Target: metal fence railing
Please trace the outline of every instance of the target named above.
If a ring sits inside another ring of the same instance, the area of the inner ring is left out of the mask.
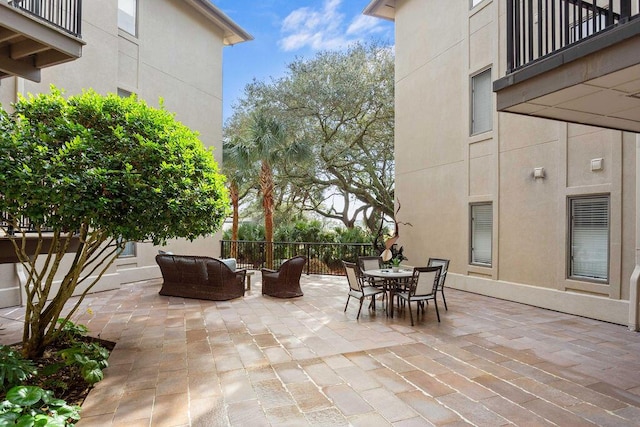
[[[29,218],[25,217],[21,217],[16,221],[5,212],[0,212],[0,230],[4,231],[7,234],[12,235],[16,232],[21,233],[34,233],[38,232],[38,228],[36,226]],[[40,227],[40,232],[46,232],[53,231],[53,229],[48,227]]]
[[[510,73],[539,59],[622,24],[638,17],[640,13],[640,0],[506,0],[507,6],[506,14],[507,20],[507,73]]]
[[[299,242],[273,242],[274,268],[278,268],[284,261],[294,256],[301,255],[306,256],[308,260],[305,267],[305,274],[336,275],[344,275],[342,261],[356,262],[358,256],[369,256],[379,254],[376,249],[371,243],[321,243]],[[221,240],[221,258],[234,257],[239,268],[258,269],[266,267],[266,241],[241,241]],[[232,250],[235,245],[235,251]]]
[[[82,0],[13,0],[8,2],[13,6],[60,29],[76,37],[81,37]]]

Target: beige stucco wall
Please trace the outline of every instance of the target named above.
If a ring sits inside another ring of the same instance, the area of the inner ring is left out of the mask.
[[[222,121],[222,30],[188,4],[171,0],[139,0],[138,23],[138,37],[133,37],[117,28],[117,0],[106,0],[98,2],[83,2],[82,39],[86,41],[81,59],[42,70],[42,83],[36,83],[15,78],[5,78],[0,84],[0,103],[7,105],[16,99],[16,93],[32,93],[47,92],[51,83],[71,94],[80,93],[83,89],[92,88],[100,93],[116,92],[120,88],[133,92],[153,106],[158,106],[161,97],[167,110],[174,112],[178,120],[198,132],[204,144],[213,147],[216,158],[221,165]],[[148,243],[137,243],[136,256],[118,259],[95,290],[111,289],[122,284],[161,276],[155,260],[158,248]],[[171,241],[163,249],[179,253],[218,256],[220,233],[191,242],[180,240]],[[0,264],[0,308],[18,304],[19,284],[14,265]]]
[[[413,226],[401,226],[400,241],[411,264],[420,265],[431,256],[451,259],[449,285],[457,288],[624,324],[628,316],[629,280],[635,264],[635,208],[636,156],[635,135],[610,130],[494,112],[492,131],[470,136],[470,78],[481,71],[491,67],[493,81],[504,75],[504,2],[486,0],[470,11],[468,0],[441,2],[406,0],[396,2],[396,196],[401,205],[398,220]],[[567,279],[567,197],[588,194],[610,194],[610,278],[608,284]],[[469,206],[472,202],[493,202],[493,262],[491,268],[469,264]],[[593,158],[604,158],[604,170],[592,171],[589,164]],[[542,166],[546,173],[545,179],[533,179],[533,169]]]

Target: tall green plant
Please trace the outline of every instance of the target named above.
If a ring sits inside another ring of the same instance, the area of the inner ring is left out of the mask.
[[[213,233],[220,227],[228,211],[228,194],[211,151],[205,148],[195,133],[177,121],[171,112],[151,107],[135,97],[121,98],[114,94],[103,96],[91,91],[65,99],[60,90],[53,88],[51,93],[21,99],[13,105],[15,113],[0,112],[0,189],[0,212],[5,213],[3,231],[14,234],[11,238],[15,252],[27,274],[25,325],[23,333],[23,352],[29,359],[39,355],[48,343],[54,340],[58,330],[56,323],[66,302],[77,291],[83,294],[66,316],[72,316],[88,291],[96,284],[115,259],[127,241],[148,240],[161,245],[171,238],[195,238]],[[35,252],[27,244],[27,232],[21,228],[22,218],[27,218],[37,233]],[[74,242],[78,245],[65,264],[61,261]],[[52,286],[59,279],[59,287]],[[32,255],[45,252],[37,258]]]
[[[239,227],[240,203],[250,192],[253,188],[252,183],[255,178],[253,170],[250,165],[245,162],[250,160],[243,156],[235,156],[234,152],[237,143],[233,138],[227,139],[223,142],[223,171],[227,177],[232,211],[232,225],[230,238],[231,242],[231,257],[238,257],[237,240],[239,240]]]
[[[275,118],[257,109],[250,116],[243,134],[237,137],[225,152],[238,165],[256,165],[258,172],[258,186],[263,208],[266,246],[266,264],[268,268],[273,268],[274,198],[274,176],[273,163],[277,161],[286,161],[295,162],[308,156],[309,150],[307,145],[297,141],[293,141],[289,138],[283,125]]]
[[[14,386],[18,385],[36,373],[36,368],[32,361],[23,358],[21,354],[8,346],[0,345],[0,395],[3,395],[6,391]]]

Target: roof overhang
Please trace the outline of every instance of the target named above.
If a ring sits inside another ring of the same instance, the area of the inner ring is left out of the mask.
[[[395,17],[395,12],[396,0],[372,0],[370,4],[364,9],[363,14],[366,15],[388,20],[394,21]]]
[[[186,0],[186,2],[192,6],[223,30],[224,33],[223,40],[224,45],[232,45],[243,42],[253,40],[253,36],[248,33],[208,0]]]

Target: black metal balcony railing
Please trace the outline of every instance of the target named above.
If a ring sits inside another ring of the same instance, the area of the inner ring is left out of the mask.
[[[320,243],[298,242],[273,242],[274,268],[278,268],[285,260],[298,255],[304,255],[308,259],[305,269],[305,274],[338,275],[344,275],[342,260],[355,262],[358,256],[369,256],[378,254],[374,246],[366,243]],[[259,269],[266,266],[266,242],[221,240],[221,258],[235,257],[239,268]],[[238,252],[232,256],[232,247],[235,243]]]
[[[81,37],[82,0],[13,0],[9,2],[12,6],[28,13],[33,16],[45,21],[54,26],[76,37]]]
[[[640,0],[507,0],[507,74],[522,67],[588,38],[625,23],[639,16]]]
[[[13,226],[13,222],[6,213],[0,211],[0,230],[5,231],[7,234],[12,235],[17,232],[20,233],[34,233],[38,232],[38,230],[34,223],[27,217],[23,217],[16,223],[17,229]],[[53,231],[53,229],[46,227],[40,229],[40,232],[46,232]]]

